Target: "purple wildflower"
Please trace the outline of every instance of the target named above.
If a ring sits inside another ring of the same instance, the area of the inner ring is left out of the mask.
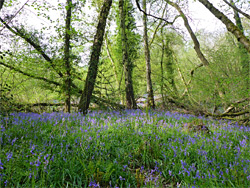
[[[126,169],[128,165],[123,165],[123,171],[125,171],[125,169]]]
[[[95,181],[90,181],[89,186],[90,187],[100,187],[98,182],[97,184]]]
[[[0,160],[0,169],[3,169],[3,163],[1,162],[1,158]]]
[[[246,147],[247,141],[246,139],[242,139],[244,140],[240,141],[240,146],[242,147]]]
[[[119,176],[119,179],[122,181],[126,179],[121,177],[123,176]]]
[[[12,141],[11,145],[13,146],[13,145],[17,139],[18,138],[14,138]]]
[[[173,171],[169,170],[169,175],[172,176],[172,172]]]
[[[6,152],[7,157],[7,161],[10,161],[8,160],[12,159],[13,153],[12,152],[8,152],[7,154]]]

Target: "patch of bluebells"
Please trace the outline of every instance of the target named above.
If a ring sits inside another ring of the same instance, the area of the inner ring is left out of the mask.
[[[70,175],[63,180],[61,174],[73,173],[78,175],[79,181],[91,187],[100,187],[110,185],[115,185],[119,182],[126,185],[136,186],[135,171],[137,167],[141,165],[140,172],[144,178],[144,185],[161,186],[161,182],[173,183],[176,187],[189,187],[202,185],[211,186],[236,186],[243,185],[249,188],[250,172],[250,146],[249,142],[250,134],[250,128],[225,121],[217,122],[201,117],[164,111],[125,110],[121,112],[103,111],[91,112],[85,116],[79,113],[68,114],[62,113],[45,113],[41,114],[29,113],[13,113],[5,121],[9,122],[9,126],[5,127],[1,126],[1,137],[0,170],[1,180],[0,187],[18,185],[12,178],[20,179],[20,172],[27,174],[28,178],[23,177],[22,182],[35,176],[37,182],[47,181],[56,182],[68,181],[72,184],[75,180]],[[196,133],[188,133],[183,130],[183,125],[196,118],[204,120],[213,134],[207,135]],[[24,186],[30,186],[28,180]],[[10,171],[15,165],[15,172]],[[73,167],[77,167],[75,172]]]

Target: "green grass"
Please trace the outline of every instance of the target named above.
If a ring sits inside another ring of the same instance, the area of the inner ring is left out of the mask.
[[[0,138],[0,187],[111,187],[162,187],[166,185],[176,187],[250,187],[250,159],[249,148],[250,128],[228,122],[216,121],[194,116],[160,111],[152,111],[144,112],[136,109],[135,111],[112,112],[92,112],[85,116],[78,114],[51,113],[51,114],[16,113],[1,121]],[[195,119],[201,119],[210,130],[211,134],[200,133],[185,130],[183,126]]]

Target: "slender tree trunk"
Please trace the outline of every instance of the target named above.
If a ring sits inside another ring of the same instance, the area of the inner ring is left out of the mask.
[[[99,21],[97,26],[97,30],[95,35],[90,59],[88,71],[84,87],[84,90],[81,96],[79,104],[79,111],[85,114],[86,114],[89,107],[90,101],[94,87],[98,70],[99,58],[101,51],[102,44],[105,31],[106,21],[112,4],[112,0],[104,0],[99,17]]]
[[[215,77],[213,71],[208,67],[209,63],[208,61],[202,52],[200,48],[200,45],[198,40],[191,27],[190,26],[187,18],[181,9],[178,4],[175,3],[168,0],[166,1],[177,10],[181,16],[184,22],[184,24],[190,35],[192,39],[194,44],[194,48],[199,59],[201,60],[202,64],[197,67],[205,66],[207,69],[211,78]],[[219,97],[223,99],[224,97],[224,93],[221,88],[221,83],[215,79],[215,83],[217,88],[215,89],[218,91],[219,95]],[[193,72],[192,71],[191,76],[193,76]],[[198,1],[202,1],[204,0],[200,0]]]
[[[163,66],[164,56],[165,46],[165,42],[163,36],[163,28],[161,28],[162,43],[161,58],[160,64],[161,68],[161,83],[160,81],[161,85],[160,83],[161,88],[161,92],[162,100],[163,107],[165,110],[166,106],[166,105],[164,93],[164,73]]]
[[[144,48],[146,64],[146,70],[147,88],[147,92],[148,96],[147,101],[147,106],[151,108],[155,108],[154,97],[152,84],[151,75],[151,70],[150,57],[150,53],[148,41],[147,24],[147,18],[146,14],[143,13],[143,19],[144,35],[143,34],[144,42]],[[143,9],[146,13],[147,12],[146,7],[146,0],[143,0]]]
[[[136,101],[135,101],[133,88],[132,77],[132,63],[129,58],[128,49],[128,40],[126,32],[126,28],[125,21],[126,14],[124,8],[124,0],[119,0],[119,4],[120,18],[121,22],[120,24],[122,43],[123,62],[125,78],[125,84],[126,102],[126,107],[129,109],[136,109],[137,107]]]
[[[236,24],[236,25],[242,32],[243,34],[244,32],[243,26],[241,20],[241,19],[238,12],[234,9],[233,8],[234,13],[234,17]],[[235,5],[233,4],[235,3],[231,0],[230,0],[231,4]]]
[[[199,42],[194,33],[188,22],[188,19],[187,18],[181,9],[178,5],[178,4],[172,2],[168,0],[166,1],[177,10],[181,16],[184,22],[184,24],[190,35],[194,43],[194,48],[197,54],[197,55],[203,64],[204,65],[206,66],[210,64],[209,63],[202,52],[201,53],[200,46]]]
[[[66,17],[65,34],[65,38],[64,55],[64,59],[66,70],[65,89],[66,94],[65,105],[65,112],[71,113],[71,85],[72,81],[71,77],[71,73],[70,54],[70,46],[71,26],[71,22],[72,4],[72,0],[67,0],[66,9]]]
[[[243,33],[230,19],[217,9],[207,0],[197,0],[201,3],[216,17],[226,26],[227,30],[233,34],[237,39],[239,42],[243,44],[246,49],[247,49],[248,53],[250,53],[250,41]]]

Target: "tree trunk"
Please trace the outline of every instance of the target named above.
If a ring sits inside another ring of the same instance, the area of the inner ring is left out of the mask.
[[[200,45],[198,40],[191,27],[190,26],[187,18],[179,6],[175,3],[168,0],[166,1],[177,10],[181,16],[184,22],[184,24],[190,35],[192,39],[194,44],[194,48],[199,59],[201,60],[202,64],[197,66],[200,67],[205,66],[207,69],[211,78],[215,77],[213,72],[208,65],[210,64],[202,52],[200,48]],[[221,83],[219,82],[215,79],[215,83],[217,88],[215,89],[218,91],[219,95],[219,97],[223,99],[224,97],[223,91],[221,91]],[[192,71],[191,76],[193,76],[193,72]],[[204,0],[200,0],[198,1],[202,1]]]
[[[238,12],[234,9],[233,8],[234,13],[234,17],[237,27],[244,33],[243,25],[242,24],[241,19]],[[234,2],[231,0],[230,1],[232,2],[230,3],[234,5]]]
[[[5,0],[0,0],[0,11],[2,8]]]
[[[126,102],[126,107],[129,109],[136,109],[137,107],[136,102],[134,96],[133,86],[132,79],[132,63],[129,59],[128,50],[128,39],[126,34],[126,30],[125,19],[126,16],[124,8],[124,0],[119,0],[120,21],[120,25],[122,42],[123,63],[124,68],[125,80],[125,84]]]
[[[71,109],[71,84],[72,80],[71,77],[71,73],[70,54],[70,46],[71,26],[71,20],[72,4],[72,0],[67,0],[66,9],[66,14],[65,33],[65,38],[64,55],[64,59],[66,71],[65,88],[65,92],[66,96],[65,101],[65,112],[66,112],[70,113]]]
[[[88,71],[85,83],[83,92],[80,99],[79,106],[79,112],[86,114],[89,107],[90,101],[94,87],[98,70],[99,58],[101,51],[102,44],[105,31],[106,21],[112,4],[112,0],[104,0],[99,17],[99,21],[97,26],[97,30],[95,35],[90,59]]]
[[[204,65],[206,66],[210,64],[209,63],[202,52],[201,53],[200,46],[199,42],[193,31],[188,22],[188,20],[184,13],[183,13],[181,9],[177,4],[170,1],[167,1],[170,5],[174,7],[179,13],[184,21],[184,24],[190,35],[194,43],[194,48],[197,54],[197,55],[203,64]]]
[[[163,66],[164,56],[165,46],[165,42],[163,36],[163,28],[161,28],[162,43],[162,47],[161,52],[162,53],[161,56],[160,67],[161,65],[161,80],[160,84],[161,90],[161,94],[163,107],[165,110],[166,106],[166,103],[164,93],[164,73]]]
[[[143,19],[144,35],[143,34],[144,41],[144,48],[146,64],[146,70],[147,88],[147,92],[148,96],[147,97],[147,106],[154,109],[155,108],[154,97],[152,84],[151,75],[151,70],[150,57],[150,53],[148,41],[147,24],[147,18],[146,14],[143,13]],[[146,0],[143,0],[143,9],[146,13],[147,12],[146,7]]]
[[[205,0],[199,0],[199,2],[203,4],[208,10],[224,24],[229,32],[230,32],[236,37],[239,42],[243,44],[246,49],[247,49],[248,53],[250,53],[250,41],[236,25],[221,12],[212,5],[209,1]]]

